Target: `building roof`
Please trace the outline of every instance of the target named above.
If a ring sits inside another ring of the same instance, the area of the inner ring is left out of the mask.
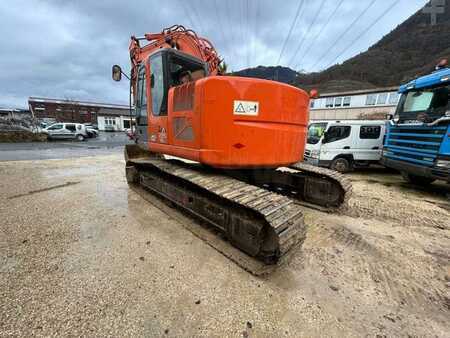
[[[88,107],[107,108],[116,109],[120,109],[129,110],[129,106],[127,105],[115,104],[107,103],[103,103],[88,101],[80,101],[64,99],[58,99],[39,97],[29,97],[28,101],[29,101],[30,104],[32,102],[37,103],[41,103],[64,104],[71,104],[80,105]]]
[[[330,93],[321,93],[319,97],[320,98],[332,97],[341,96],[348,96],[361,95],[374,93],[387,92],[396,92],[399,90],[399,86],[392,86],[390,87],[382,87],[370,89],[357,90],[351,91],[334,92]]]
[[[97,114],[99,115],[97,116],[126,116],[130,115],[129,108],[127,105],[126,110],[120,108],[120,110],[116,108],[110,109],[112,108],[100,108]]]

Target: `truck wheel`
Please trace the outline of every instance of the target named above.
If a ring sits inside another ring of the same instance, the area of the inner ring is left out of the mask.
[[[85,139],[83,135],[79,134],[76,136],[76,139],[79,141],[84,141],[84,139]]]
[[[412,184],[420,185],[425,186],[430,184],[434,182],[436,180],[435,179],[427,177],[420,176],[414,175],[404,172],[402,172],[402,176],[404,180]]]
[[[349,160],[345,158],[337,158],[333,160],[330,166],[331,169],[339,172],[344,173],[349,172],[351,169],[351,164]]]

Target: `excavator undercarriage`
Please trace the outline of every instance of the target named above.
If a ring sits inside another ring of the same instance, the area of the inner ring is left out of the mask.
[[[210,168],[197,163],[188,163],[178,160],[169,160],[160,155],[144,149],[137,145],[126,145],[125,152],[127,181],[133,187],[141,187],[155,194],[213,226],[234,246],[259,261],[269,265],[276,265],[285,260],[284,256],[300,247],[306,236],[302,205],[311,206],[327,211],[335,211],[345,204],[351,192],[351,184],[341,175],[329,170],[314,167],[301,163],[295,164],[289,168],[248,170],[225,170]],[[256,272],[243,261],[234,259],[240,266],[249,271]]]

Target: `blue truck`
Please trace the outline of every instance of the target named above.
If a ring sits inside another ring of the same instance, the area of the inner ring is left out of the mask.
[[[424,185],[429,184],[436,180],[443,180],[450,184],[450,69],[445,61],[439,64],[433,73],[417,78],[399,87],[400,98],[395,114],[389,122],[383,148],[381,163],[385,166],[400,171],[405,180],[414,184]]]

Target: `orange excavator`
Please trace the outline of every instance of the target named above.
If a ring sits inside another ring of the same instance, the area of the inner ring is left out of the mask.
[[[337,173],[302,163],[306,137],[310,96],[301,89],[274,81],[223,75],[221,71],[221,61],[211,42],[178,24],[156,34],[146,34],[142,37],[132,37],[129,49],[131,58],[130,101],[135,121],[135,144],[126,146],[125,152],[127,181],[130,185],[142,187],[209,223],[222,233],[231,244],[247,254],[267,264],[277,264],[284,255],[302,244],[306,234],[302,205],[333,211],[343,206],[348,198],[351,186],[347,180]],[[123,73],[119,65],[113,65],[113,80],[119,81]]]

